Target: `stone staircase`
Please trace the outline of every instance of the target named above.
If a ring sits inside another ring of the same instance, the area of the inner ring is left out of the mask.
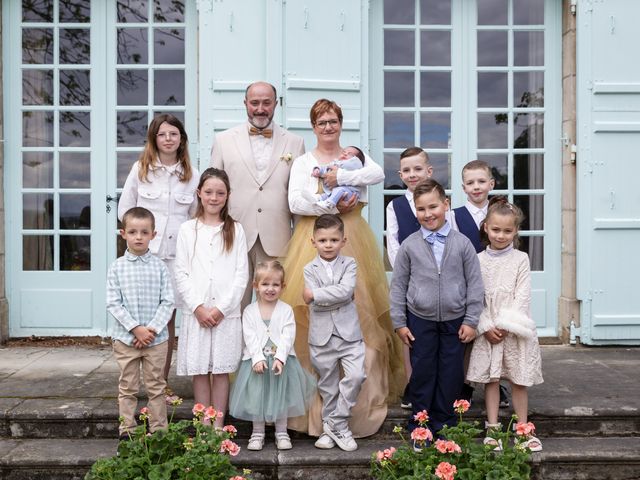
[[[103,399],[95,398],[77,399],[1,399],[0,404],[0,478],[8,480],[54,480],[81,479],[97,458],[114,455],[117,444],[117,407],[114,398]],[[556,480],[640,479],[640,412],[627,410],[600,412],[579,410],[562,413],[550,411],[532,412],[531,420],[535,422],[544,444],[544,451],[533,456],[533,479]],[[277,451],[270,436],[262,452],[242,451],[233,461],[240,467],[251,468],[256,479],[337,479],[344,480],[368,478],[370,456],[375,451],[398,443],[392,427],[406,422],[407,412],[393,406],[379,432],[373,437],[359,440],[359,449],[354,452],[343,452],[337,449],[323,451],[313,448],[313,439],[301,434],[292,434],[294,447],[291,451]],[[247,422],[233,422],[239,430],[238,444],[244,448],[251,428]],[[190,401],[186,400],[184,405],[177,409],[175,419],[191,418]],[[468,416],[480,420],[480,397]]]

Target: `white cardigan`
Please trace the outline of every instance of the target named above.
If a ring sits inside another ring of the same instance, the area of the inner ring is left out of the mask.
[[[245,345],[243,356],[243,360],[251,359],[253,365],[266,360],[263,349],[269,337],[276,346],[275,358],[285,364],[289,354],[295,356],[294,345],[296,333],[296,324],[292,308],[286,303],[278,300],[267,328],[260,314],[258,303],[254,302],[245,308],[242,319],[243,334]]]
[[[318,190],[318,179],[311,176],[313,168],[320,165],[311,152],[308,152],[294,160],[290,174],[288,195],[290,211],[295,215],[317,216],[327,213],[339,213],[336,207],[328,209],[310,202],[302,197],[302,191],[306,190],[315,194]],[[377,184],[384,180],[384,170],[367,155],[365,155],[365,162],[363,168],[352,171],[339,168],[337,177],[339,185],[347,185],[358,187],[360,191],[360,202],[367,203],[367,186]]]
[[[218,308],[225,317],[241,316],[240,303],[248,282],[248,261],[246,239],[242,226],[236,221],[235,226],[235,234],[232,251],[223,253],[222,246],[223,242],[221,226],[214,227],[213,233],[198,220],[196,229],[196,218],[182,224],[179,230],[175,264],[176,285],[187,311],[193,313],[199,305],[207,303]]]

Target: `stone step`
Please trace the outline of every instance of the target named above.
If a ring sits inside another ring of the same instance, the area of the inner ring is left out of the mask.
[[[48,398],[36,399],[0,399],[0,438],[117,438],[118,412],[115,398],[86,398],[82,399]],[[598,410],[579,408],[563,410],[559,409],[532,410],[530,419],[536,424],[538,432],[548,437],[615,436],[640,436],[640,411],[625,409],[602,409]],[[380,430],[373,438],[394,439],[398,436],[392,432],[395,425],[405,426],[410,412],[397,407],[390,407],[387,417]],[[175,410],[174,420],[191,419],[191,402],[187,400]],[[240,439],[250,436],[251,426],[249,422],[229,419],[238,428]],[[484,421],[483,413],[479,406],[474,405],[464,419]],[[503,422],[507,423],[509,411],[502,409]],[[169,416],[172,410],[170,406]]]
[[[531,480],[640,480],[640,437],[581,438],[569,437],[543,438],[545,451],[533,455],[532,462],[533,472]],[[244,448],[233,460],[238,467],[252,469],[255,480],[290,480],[304,478],[308,480],[359,480],[368,478],[371,453],[391,445],[387,442],[378,440],[361,440],[357,452],[343,452],[337,449],[322,451],[313,447],[312,440],[294,440],[294,449],[287,451],[277,451],[272,442],[268,442],[261,452],[249,452]],[[115,455],[117,441],[110,439],[2,439],[0,443],[0,478],[7,480],[56,480],[81,479],[96,459]],[[246,440],[238,440],[241,447],[246,447]]]

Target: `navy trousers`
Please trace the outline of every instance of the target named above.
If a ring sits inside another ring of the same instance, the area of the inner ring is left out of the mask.
[[[459,340],[458,331],[462,324],[463,318],[442,322],[431,321],[416,316],[407,311],[407,325],[415,338],[410,353],[412,372],[409,389],[413,408],[413,414],[409,422],[409,432],[418,426],[412,417],[418,412],[426,409],[430,417],[429,426],[434,435],[445,425],[453,426],[458,422],[453,406],[454,401],[458,399],[464,380],[464,373],[463,369],[465,345]]]

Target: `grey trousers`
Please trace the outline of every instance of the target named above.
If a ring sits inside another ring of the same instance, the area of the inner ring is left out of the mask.
[[[323,422],[327,422],[335,430],[340,431],[349,430],[348,421],[351,415],[351,409],[355,404],[363,382],[366,378],[364,367],[365,355],[365,348],[363,340],[349,342],[333,334],[326,345],[320,346],[309,345],[311,363],[318,374],[318,390],[323,400],[322,415]],[[344,375],[340,379],[340,367],[341,367]]]

